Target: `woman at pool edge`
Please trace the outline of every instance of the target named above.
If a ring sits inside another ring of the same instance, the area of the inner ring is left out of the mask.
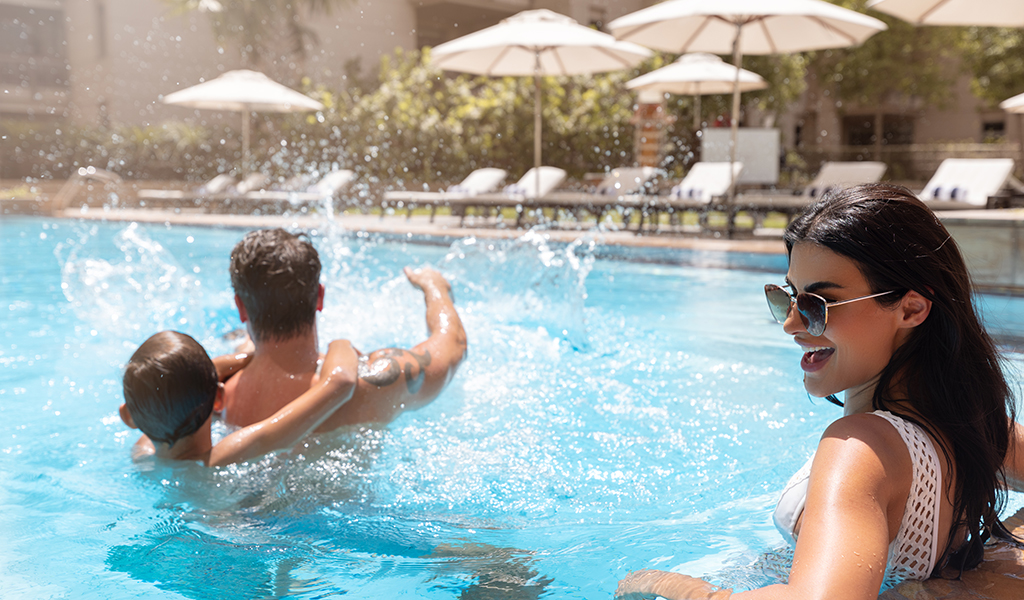
[[[981,562],[984,542],[991,533],[1008,535],[997,518],[1007,481],[1019,490],[1024,454],[1013,450],[1024,442],[1015,424],[1014,402],[994,345],[975,313],[969,276],[957,246],[934,214],[905,188],[876,184],[829,192],[789,225],[784,237],[790,264],[784,287],[768,285],[766,291],[772,313],[803,350],[804,385],[809,394],[839,403],[835,395],[843,394],[844,416],[827,427],[810,462],[788,482],[775,513],[776,526],[796,545],[788,582],[737,594],[734,599],[875,599],[886,576],[923,580],[944,568],[971,569]],[[732,592],[678,573],[646,570],[631,573],[619,583],[616,597],[729,598]]]

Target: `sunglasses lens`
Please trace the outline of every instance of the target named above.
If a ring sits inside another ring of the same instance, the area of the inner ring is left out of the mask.
[[[826,302],[821,298],[813,295],[805,294],[799,294],[796,301],[798,313],[800,314],[804,327],[810,335],[817,336],[821,335],[825,329],[826,321]]]
[[[765,293],[770,310],[775,320],[780,323],[784,322],[788,314],[791,304],[791,296],[782,288],[772,284],[765,285]]]

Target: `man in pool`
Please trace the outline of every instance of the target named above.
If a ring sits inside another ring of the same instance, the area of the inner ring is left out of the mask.
[[[306,436],[352,397],[356,385],[358,357],[347,341],[339,340],[330,344],[318,382],[295,399],[267,418],[233,432],[213,446],[210,432],[214,403],[224,390],[220,381],[249,360],[246,355],[226,356],[211,360],[203,347],[187,334],[165,330],[150,337],[136,350],[126,367],[123,379],[124,402],[120,407],[120,416],[128,427],[142,430],[143,434],[133,447],[133,459],[154,455],[163,459],[200,461],[207,466],[221,466],[256,458],[273,450],[289,448]]]
[[[239,315],[256,347],[251,363],[226,382],[222,416],[229,425],[245,427],[267,418],[317,383],[318,351],[316,312],[323,309],[324,287],[319,281],[321,265],[317,252],[307,238],[279,229],[251,231],[236,245],[231,254],[230,273]],[[360,357],[358,384],[351,399],[333,413],[316,431],[322,432],[357,423],[388,423],[403,411],[422,407],[437,397],[453,376],[467,349],[466,334],[452,301],[449,284],[437,271],[427,268],[415,270],[404,269],[409,282],[424,292],[429,338],[411,349],[385,348]]]

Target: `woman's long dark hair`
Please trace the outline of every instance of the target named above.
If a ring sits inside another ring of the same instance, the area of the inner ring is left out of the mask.
[[[995,345],[981,324],[974,307],[970,277],[956,244],[936,216],[907,189],[881,183],[831,191],[790,224],[783,237],[789,254],[796,243],[815,243],[856,262],[874,293],[895,290],[899,292],[874,299],[882,305],[894,306],[911,289],[933,302],[930,313],[922,324],[915,327],[882,371],[873,398],[874,409],[895,411],[895,401],[907,401],[921,418],[901,414],[927,428],[940,446],[948,465],[955,467],[956,483],[953,496],[954,522],[950,545],[962,527],[968,536],[964,545],[954,549],[947,547],[947,566],[961,569],[974,567],[982,560],[982,545],[990,532],[1006,533],[997,517],[1005,496],[1002,468],[1015,418],[1013,395],[1005,379]]]

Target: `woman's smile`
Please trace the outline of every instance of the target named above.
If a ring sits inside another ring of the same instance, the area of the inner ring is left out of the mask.
[[[835,351],[835,348],[827,347],[814,347],[805,349],[805,353],[801,360],[801,368],[806,372],[816,372],[825,366]]]

